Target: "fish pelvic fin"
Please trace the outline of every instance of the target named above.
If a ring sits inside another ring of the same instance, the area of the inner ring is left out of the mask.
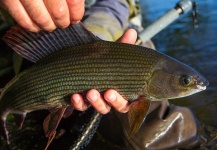
[[[46,137],[48,137],[48,142],[46,148],[49,146],[55,136],[56,132],[56,128],[58,127],[60,120],[61,122],[62,117],[67,117],[72,113],[73,109],[71,106],[63,106],[65,107],[57,108],[52,109],[51,113],[46,117],[43,123],[43,127],[45,134]]]
[[[48,136],[48,141],[44,150],[47,150],[49,146],[55,137],[56,135],[56,131],[54,131],[53,135],[49,137]]]
[[[140,97],[136,100],[130,104],[130,108],[128,113],[128,117],[130,128],[129,136],[132,137],[138,130],[145,119],[147,115],[151,104],[151,100],[145,98],[145,97],[142,96]]]
[[[10,29],[3,38],[4,41],[15,51],[20,55],[26,59],[32,62],[35,62],[48,55],[56,51],[57,51],[70,47],[75,46],[92,43],[95,41],[100,40],[100,39],[85,28],[81,22],[77,23],[78,24],[68,26],[67,28],[63,29],[58,28],[52,32],[42,31],[35,33],[28,31],[24,29],[18,25],[15,26]]]

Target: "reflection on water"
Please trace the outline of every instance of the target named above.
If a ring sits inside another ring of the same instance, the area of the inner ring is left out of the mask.
[[[180,105],[189,107],[198,119],[199,121],[205,128],[204,130],[200,130],[201,137],[203,137],[208,140],[205,144],[206,147],[209,148],[210,144],[217,146],[217,139],[216,141],[217,133],[217,91],[217,57],[216,53],[217,45],[217,9],[217,5],[216,1],[212,0],[196,0],[197,4],[199,13],[199,27],[193,30],[191,14],[184,15],[178,20],[168,27],[163,31],[153,38],[153,40],[156,46],[157,50],[161,51],[191,66],[200,72],[209,80],[210,84],[206,91],[196,94],[195,95],[177,100],[173,100],[170,102]],[[145,1],[141,1],[141,5],[143,9],[143,17],[147,20],[143,23],[146,25],[151,22],[155,20],[171,8],[176,4],[177,0],[170,0],[164,1],[162,6],[162,0],[147,0]]]

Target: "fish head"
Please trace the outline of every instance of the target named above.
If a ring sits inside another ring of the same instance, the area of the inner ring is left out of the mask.
[[[183,97],[191,95],[201,91],[205,90],[209,83],[207,79],[194,69],[178,61],[171,58],[169,58],[157,64],[153,70],[153,74],[148,83],[147,89],[151,99],[154,100],[170,99]]]

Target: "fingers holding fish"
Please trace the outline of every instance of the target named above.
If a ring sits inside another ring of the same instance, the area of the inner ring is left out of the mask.
[[[44,0],[45,5],[47,9],[50,14],[52,19],[57,26],[62,28],[66,28],[70,23],[69,15],[69,11],[68,6],[65,0]]]
[[[129,108],[129,104],[127,100],[122,97],[117,91],[110,89],[111,90],[107,90],[104,94],[104,97],[106,101],[118,111],[124,113],[128,112]]]
[[[87,105],[84,101],[81,95],[79,94],[73,94],[71,97],[71,104],[76,110],[85,111],[87,109]]]
[[[102,114],[106,114],[110,111],[111,107],[111,106],[118,111],[123,113],[128,112],[129,108],[129,104],[127,100],[122,97],[117,91],[111,89],[106,91],[104,94],[104,99],[97,90],[93,89],[92,89],[87,92],[86,96],[88,100],[88,101],[98,112]],[[73,94],[71,98],[71,105],[76,109],[81,111],[85,111],[87,109],[87,105],[84,101],[83,97],[79,94]]]
[[[73,23],[77,22],[82,19],[82,18],[84,14],[84,0],[38,0],[34,1],[24,0],[4,0],[0,1],[3,5],[9,12],[18,24],[29,31],[36,32],[40,31],[41,29],[49,31],[53,31],[56,27],[65,28],[70,24],[70,20]]]
[[[93,89],[89,91],[88,91],[86,95],[88,101],[96,110],[102,114],[105,114],[109,112],[110,110],[110,106],[107,104],[106,104],[104,100],[98,91],[94,89]],[[71,97],[71,105],[77,110],[81,111],[85,111],[87,108],[87,104],[84,100],[81,94],[73,94]]]
[[[84,5],[85,0],[66,0],[66,1],[68,5],[69,13],[70,17],[70,21],[73,23],[75,23],[82,19],[83,15],[84,15],[85,7],[84,8],[85,3]]]
[[[90,103],[98,112],[102,114],[106,114],[110,111],[111,107],[105,102],[103,98],[97,90],[93,89],[92,89],[88,91],[86,95],[87,98]]]
[[[21,2],[18,0],[5,0],[1,1],[3,5],[8,11],[17,23],[24,28],[30,31],[34,32],[38,32],[40,29],[33,21],[29,16],[26,10],[23,6]]]
[[[125,33],[116,41],[123,43],[134,44],[136,42],[137,36],[137,32],[133,29],[129,29],[125,31]]]
[[[30,1],[28,0],[20,0],[25,9],[32,20],[42,29],[49,31],[53,31],[56,27],[56,26],[51,17],[51,16],[48,11],[43,1],[43,0]]]

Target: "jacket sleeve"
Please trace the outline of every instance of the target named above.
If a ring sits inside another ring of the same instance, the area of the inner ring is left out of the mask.
[[[123,33],[127,26],[127,23],[129,18],[134,12],[134,5],[132,2],[124,0],[98,0],[87,10],[86,10],[83,21],[84,25],[97,36],[104,40],[113,41],[117,40]]]

